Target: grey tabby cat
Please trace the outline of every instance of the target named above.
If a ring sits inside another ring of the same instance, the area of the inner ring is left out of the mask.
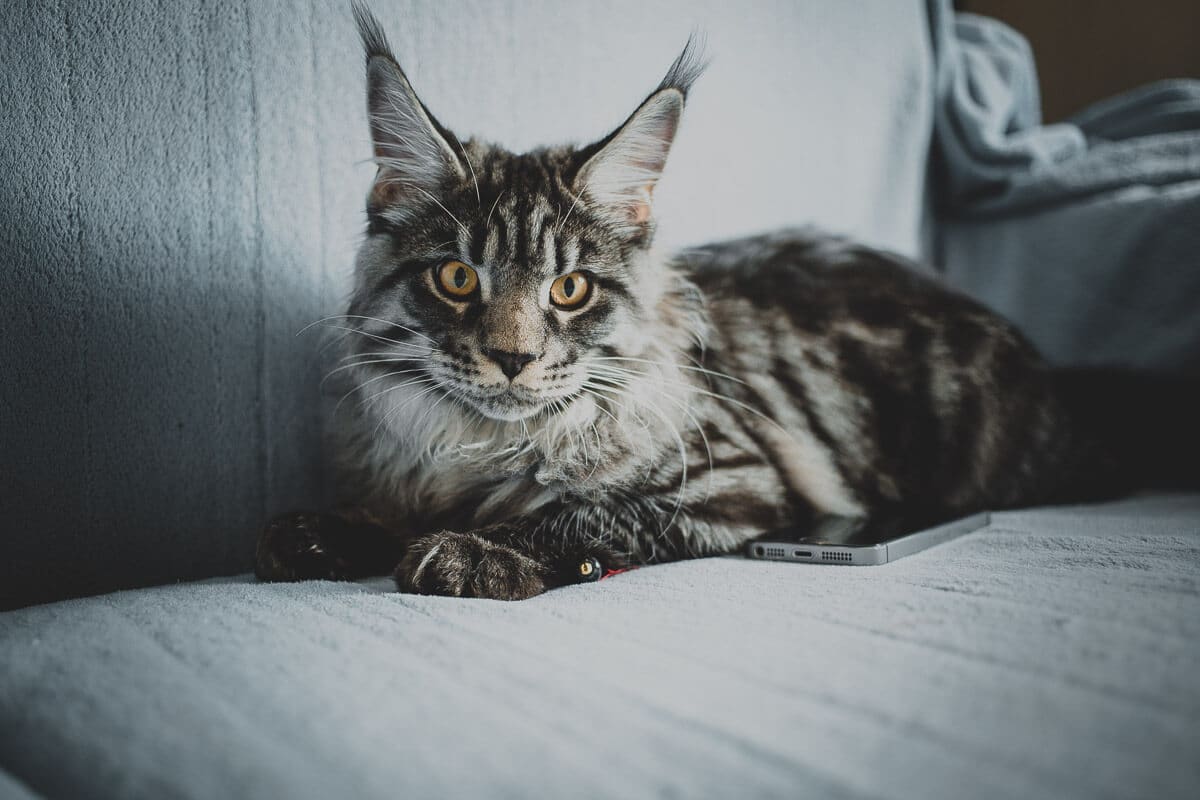
[[[1115,488],[1115,462],[1079,431],[1057,390],[1057,377],[1013,326],[888,254],[799,230],[754,237],[667,257],[653,248],[652,195],[678,128],[689,89],[703,68],[690,42],[657,87],[615,131],[590,146],[545,148],[519,155],[483,141],[457,139],[420,102],[370,12],[354,6],[366,53],[369,117],[378,171],[367,202],[368,230],[359,254],[352,300],[344,317],[352,411],[344,413],[340,471],[348,506],[335,513],[291,513],[271,519],[260,537],[256,573],[264,580],[348,579],[391,571],[403,592],[520,599],[581,579],[581,572],[729,553],[765,530],[824,514],[900,519],[914,527],[981,509],[1097,496]]]

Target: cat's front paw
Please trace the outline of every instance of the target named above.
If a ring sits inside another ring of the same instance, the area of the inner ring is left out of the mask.
[[[262,581],[294,581],[310,579],[347,580],[351,578],[348,564],[329,550],[326,540],[335,530],[343,526],[342,521],[332,515],[313,512],[292,512],[275,516],[267,522],[260,534],[256,552],[255,574]]]
[[[543,569],[538,562],[510,547],[491,542],[475,534],[445,531],[413,541],[395,573],[396,584],[401,591],[410,593],[510,600],[525,599],[547,591]]]

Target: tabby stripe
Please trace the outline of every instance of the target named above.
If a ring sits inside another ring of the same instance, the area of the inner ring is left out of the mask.
[[[847,462],[845,456],[836,439],[824,422],[810,395],[807,384],[793,374],[789,364],[776,353],[770,372],[771,377],[783,387],[789,398],[789,405],[800,411],[810,432],[828,452],[833,464],[844,481],[851,477],[859,477]]]
[[[757,449],[778,477],[779,482],[786,499],[786,504],[793,515],[811,513],[812,506],[808,500],[791,485],[786,467],[780,463],[777,453],[755,428],[755,422],[758,418],[748,413],[729,415],[733,422],[755,445]],[[739,384],[736,399],[749,405],[767,418],[771,418],[769,407],[758,393],[751,386]]]

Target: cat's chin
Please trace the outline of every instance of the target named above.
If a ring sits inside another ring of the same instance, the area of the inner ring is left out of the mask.
[[[476,408],[481,415],[494,420],[512,422],[530,418],[539,413],[543,407],[539,406],[506,407],[500,408],[477,405]]]
[[[531,418],[546,409],[546,402],[529,401],[518,398],[508,393],[504,393],[487,399],[480,399],[472,398],[470,402],[477,412],[485,417],[499,421],[513,422]]]

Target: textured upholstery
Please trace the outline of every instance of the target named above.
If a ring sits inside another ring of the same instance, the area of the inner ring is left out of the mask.
[[[1200,780],[1200,594],[1200,496],[1150,497],[1103,505],[995,514],[988,528],[880,568],[708,559],[649,568],[516,603],[398,595],[385,584],[263,584],[238,578],[154,588],[22,609],[0,617],[0,768],[45,797],[212,798],[606,797],[611,798],[1101,798],[1193,799]]]

